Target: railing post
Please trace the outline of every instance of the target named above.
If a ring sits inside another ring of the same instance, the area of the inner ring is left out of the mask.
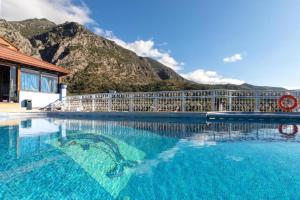
[[[133,112],[133,94],[130,94],[129,99],[130,97],[129,102],[129,112]]]
[[[66,97],[61,100],[61,105],[62,111],[65,111],[66,109]]]
[[[211,111],[214,112],[215,110],[215,104],[216,94],[215,89],[213,92],[212,90],[211,103]]]
[[[185,110],[186,106],[186,98],[184,90],[181,94],[181,111],[184,112],[185,112],[186,108]]]
[[[255,112],[260,112],[260,99],[259,92],[257,91],[255,91]]]
[[[108,94],[108,112],[111,112],[112,110],[112,94]]]
[[[228,111],[232,111],[232,91],[229,91],[229,92],[228,96],[229,94],[228,98],[228,104],[229,106]]]
[[[95,95],[92,95],[92,110],[94,113],[95,109]]]
[[[158,103],[158,99],[157,94],[156,92],[154,95],[153,109],[154,112],[157,112],[158,111],[157,107]]]
[[[68,101],[67,99],[68,105],[68,110],[70,113],[71,109],[71,99],[69,99]]]
[[[80,99],[79,104],[79,111],[83,111],[82,102],[82,96],[80,96],[80,97],[79,101]]]

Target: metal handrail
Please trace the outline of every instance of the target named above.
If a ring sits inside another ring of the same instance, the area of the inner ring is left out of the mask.
[[[291,94],[295,96],[300,103],[300,90],[218,90],[196,90],[174,91],[146,92],[107,93],[91,94],[71,96],[67,96],[63,101],[63,110],[70,111],[102,111],[109,112],[113,111],[122,112],[200,112],[223,111],[227,111],[252,112],[256,111],[265,112],[280,112],[281,110],[278,105],[278,100],[282,95]],[[295,111],[299,111],[298,107]]]

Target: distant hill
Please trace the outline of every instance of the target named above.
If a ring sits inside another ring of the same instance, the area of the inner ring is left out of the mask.
[[[27,54],[36,56],[44,60],[63,67],[70,70],[71,74],[64,79],[64,82],[68,84],[69,92],[76,94],[89,93],[106,92],[110,90],[125,91],[147,91],[200,89],[214,89],[218,88],[227,89],[271,89],[271,88],[254,86],[248,84],[240,85],[208,85],[195,83],[185,79],[170,68],[150,58],[140,57],[133,52],[118,45],[114,42],[99,36],[95,34],[81,25],[73,22],[68,22],[58,25],[46,19],[28,19],[30,20],[8,22],[4,20],[0,20],[0,35],[16,45],[22,51]],[[282,89],[280,88],[272,88],[273,89]]]
[[[242,84],[241,87],[243,87],[245,89],[260,90],[285,90],[285,88],[279,87],[262,86],[255,86],[250,84],[244,83],[246,84]]]

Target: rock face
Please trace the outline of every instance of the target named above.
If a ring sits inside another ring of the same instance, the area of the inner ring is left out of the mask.
[[[9,22],[0,19],[0,36],[13,44],[26,54],[36,56],[46,61],[66,68],[70,70],[71,74],[63,79],[68,85],[68,91],[75,94],[106,92],[109,90],[126,91],[146,91],[169,90],[196,89],[212,89],[216,88],[237,89],[251,89],[250,85],[241,86],[233,85],[206,85],[194,83],[183,78],[171,69],[156,61],[150,58],[140,57],[133,52],[123,48],[112,41],[99,36],[90,31],[83,26],[73,22],[68,22],[58,25],[46,19],[31,19],[29,20]]]
[[[13,22],[15,29],[17,29],[25,36],[29,38],[33,49],[37,50],[43,60],[69,69],[71,73],[65,80],[69,87],[69,91],[73,93],[88,93],[101,92],[110,90],[127,91],[135,91],[153,89],[159,84],[162,85],[184,85],[189,83],[186,80],[169,68],[152,59],[140,57],[134,53],[117,45],[113,42],[97,35],[87,29],[83,26],[73,22],[69,22],[59,25],[54,25],[49,22],[45,22],[46,26],[41,26],[41,20],[33,19],[35,20],[26,20],[22,22]],[[34,28],[34,23],[38,23],[37,27],[42,27],[38,33],[39,28]],[[27,29],[31,30],[29,35]]]
[[[38,52],[32,46],[28,38],[24,37],[12,24],[2,19],[0,19],[0,37],[4,38],[5,39],[10,43],[17,47],[20,51],[28,55],[30,55],[36,57],[40,57]]]

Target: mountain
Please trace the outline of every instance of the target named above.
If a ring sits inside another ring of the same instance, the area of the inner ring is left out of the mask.
[[[245,83],[241,85],[241,87],[247,90],[286,90],[285,88],[279,87],[262,86],[257,86]]]
[[[21,34],[19,30],[18,30],[10,23],[2,19],[0,19],[0,37],[1,37],[5,39],[19,49],[21,52],[31,56],[40,57],[38,51],[32,47],[31,43],[28,38],[27,38]]]
[[[185,79],[170,68],[150,58],[140,57],[133,52],[118,45],[114,42],[95,34],[83,26],[73,22],[68,22],[58,25],[46,19],[31,19],[29,20],[8,22],[4,20],[0,20],[0,35],[20,48],[21,51],[27,54],[37,56],[46,61],[66,68],[70,70],[70,75],[64,78],[64,82],[68,84],[68,91],[75,94],[105,92],[110,90],[125,91],[147,91],[170,90],[195,89],[213,89],[217,88],[230,89],[249,89],[254,88],[250,85],[208,85],[198,84]]]
[[[10,21],[9,23],[13,25],[15,29],[19,31],[24,37],[29,38],[30,38],[36,35],[41,34],[48,31],[52,28],[56,26],[56,24],[44,18],[40,19],[34,18],[36,19],[31,19],[20,21]]]

